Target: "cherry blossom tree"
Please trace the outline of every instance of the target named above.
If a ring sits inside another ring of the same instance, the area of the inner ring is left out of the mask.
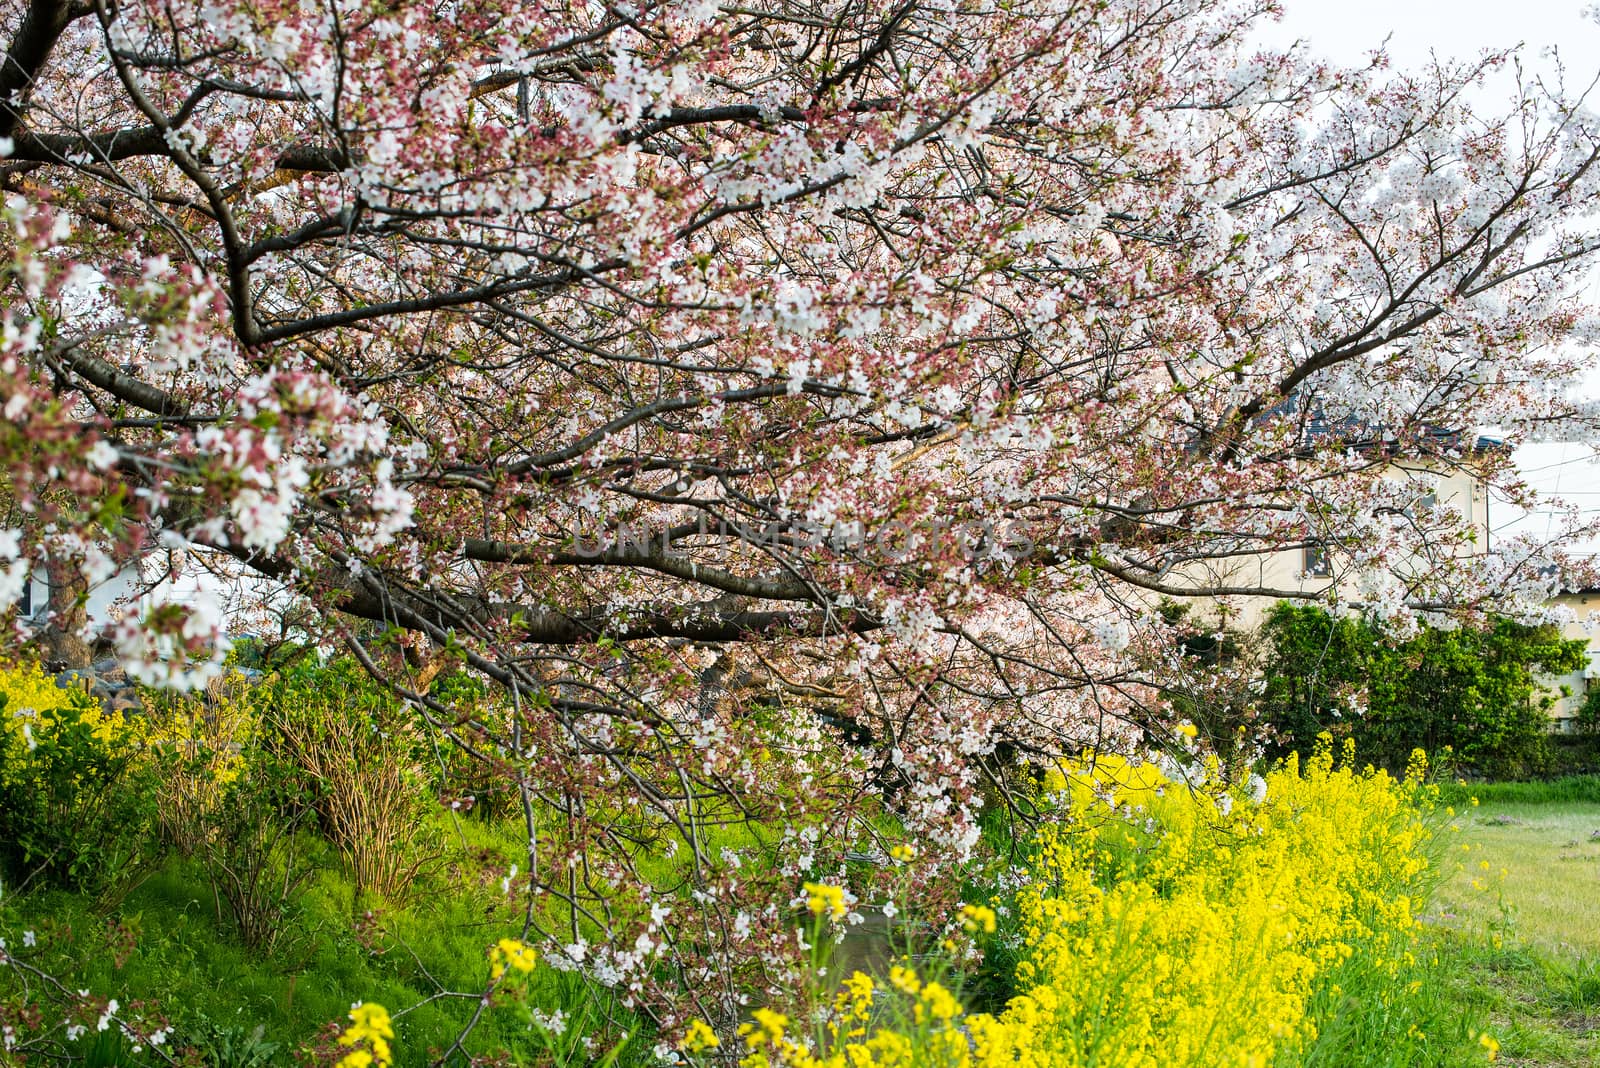
[[[1366,579],[1366,608],[1382,615],[1529,610],[1555,581],[1533,546],[1463,554],[1469,515],[1409,507],[1429,478],[1394,479],[1387,460],[1405,453],[1518,490],[1504,454],[1473,449],[1473,428],[1492,423],[1507,440],[1594,424],[1569,389],[1596,324],[1577,287],[1595,257],[1600,125],[1577,84],[1527,83],[1500,114],[1474,110],[1475,89],[1506,55],[1408,73],[1339,69],[1248,43],[1271,0],[759,0],[750,4],[357,0],[3,0],[0,111],[4,211],[0,453],[12,476],[0,600],[39,562],[95,580],[157,546],[222,555],[285,588],[441,735],[518,784],[529,820],[528,854],[506,885],[567,902],[572,930],[529,929],[559,959],[658,1007],[663,961],[693,980],[698,1013],[732,992],[735,959],[777,974],[794,953],[789,896],[801,878],[844,877],[846,853],[886,851],[884,805],[919,853],[914,866],[934,902],[977,843],[976,811],[1008,793],[1007,762],[1171,740],[1158,692],[1175,645],[1156,606],[1162,596],[1326,596],[1196,579],[1212,563],[1319,544]],[[179,684],[216,671],[222,621],[160,604],[113,635],[146,681]],[[428,692],[441,663],[493,680],[514,712],[493,722]],[[680,856],[671,881],[646,878],[637,858]],[[749,847],[708,848],[736,826]]]

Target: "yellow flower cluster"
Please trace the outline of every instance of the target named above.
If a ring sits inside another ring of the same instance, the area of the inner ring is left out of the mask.
[[[937,981],[929,981],[923,985],[918,1000],[913,1007],[914,1018],[918,1023],[930,1020],[944,1022],[955,1019],[962,1011],[961,1005],[950,990]]]
[[[865,1025],[873,1011],[877,991],[872,978],[858,971],[845,981],[834,1005],[834,1018],[826,1027],[825,1053],[818,1053],[811,1044],[789,1034],[789,1017],[765,1008],[754,1010],[751,1020],[738,1028],[749,1052],[739,1062],[742,1068],[918,1068],[943,1065],[969,1065],[968,1039],[962,1029],[963,1010],[954,993],[938,981],[923,982],[911,968],[897,965],[890,970],[890,986],[904,995],[911,1012],[906,1028],[881,1027],[869,1032]]]
[[[806,882],[803,888],[807,895],[807,908],[816,916],[828,915],[835,919],[842,919],[848,911],[843,888],[837,886]]]
[[[1098,754],[1078,761],[1066,762],[1045,771],[1041,784],[1044,795],[1083,817],[1093,813],[1100,813],[1124,804],[1147,806],[1157,803],[1171,785],[1154,765],[1148,762],[1135,764],[1117,755]]]
[[[13,755],[0,763],[0,772],[7,784],[29,783],[39,772],[32,755],[44,746],[62,743],[70,731],[86,728],[92,744],[107,750],[141,742],[145,730],[142,719],[125,717],[119,712],[105,713],[98,702],[78,690],[59,688],[36,662],[0,665],[0,694],[6,699],[0,710],[0,736],[4,736],[4,749]]]
[[[506,974],[508,968],[522,974],[529,973],[537,962],[537,953],[533,948],[518,940],[509,938],[501,938],[490,950],[491,978],[497,980]]]
[[[1129,1068],[1271,1063],[1283,1047],[1315,1037],[1307,1009],[1316,976],[1349,957],[1357,943],[1379,956],[1395,976],[1417,933],[1412,907],[1423,891],[1430,828],[1415,802],[1426,764],[1416,764],[1405,782],[1335,763],[1331,745],[1324,741],[1303,768],[1293,759],[1267,777],[1263,801],[1219,807],[1209,792],[1164,782],[1154,770],[1104,758],[1073,776],[1074,822],[1043,836],[1036,883],[1019,900],[1028,952],[1018,971],[1025,994],[1010,1005],[1000,1021],[1015,1028],[1015,1044],[1050,1063],[1125,1065]],[[1144,809],[1160,827],[1147,835],[1112,817],[1115,805]]]
[[[786,1015],[764,1008],[758,1008],[752,1013],[753,1021],[740,1025],[739,1032],[745,1039],[748,1046],[752,1051],[759,1051],[765,1046],[780,1050],[785,1043],[785,1034],[789,1021]]]
[[[835,1014],[842,1020],[849,1022],[864,1022],[869,1018],[876,990],[874,982],[870,976],[858,970],[845,980],[835,1002]]]
[[[351,1024],[337,1040],[341,1047],[354,1047],[337,1062],[336,1068],[388,1068],[392,1063],[392,1051],[389,1043],[394,1037],[392,1022],[387,1011],[381,1004],[365,1002],[353,1007],[349,1015]]]
[[[985,906],[967,904],[962,906],[960,913],[960,919],[965,930],[969,933],[975,933],[994,934],[997,928],[997,915],[993,909]]]
[[[1243,797],[1212,781],[1198,789],[1165,780],[1154,767],[1103,757],[1050,772],[1043,787],[1058,794],[1064,819],[1040,836],[1032,883],[1018,896],[1025,955],[1018,968],[1019,993],[1001,1014],[965,1014],[951,991],[901,965],[891,969],[875,1027],[847,1026],[865,1020],[873,1001],[870,979],[851,980],[836,1001],[832,1030],[803,1043],[785,1036],[786,1019],[770,1012],[746,1028],[745,1068],[1076,1068],[1191,1068],[1272,1065],[1316,1037],[1310,1007],[1317,980],[1359,951],[1395,980],[1411,956],[1419,928],[1412,912],[1426,886],[1430,836],[1419,763],[1403,781],[1336,761],[1327,741],[1303,765],[1292,759]],[[969,930],[991,930],[993,911],[967,905],[960,917]]]
[[[678,1049],[691,1055],[708,1051],[720,1047],[720,1041],[713,1030],[705,1021],[697,1019],[690,1022],[683,1038],[678,1045]]]

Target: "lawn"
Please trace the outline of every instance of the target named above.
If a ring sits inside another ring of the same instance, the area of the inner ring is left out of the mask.
[[[299,1051],[330,1023],[343,1020],[353,1001],[371,1000],[396,1009],[396,1068],[419,1068],[454,1039],[478,1003],[465,993],[482,989],[487,947],[498,936],[519,931],[521,912],[468,865],[466,852],[422,878],[404,904],[390,904],[358,891],[332,849],[305,835],[314,871],[270,952],[239,946],[229,923],[220,921],[204,869],[197,860],[171,856],[110,914],[82,895],[52,889],[11,900],[0,918],[32,931],[39,963],[123,1004],[149,1000],[198,1048],[208,1068],[300,1064]],[[537,1006],[599,1025],[598,1014],[609,1013],[635,1027],[631,1016],[561,973],[546,969],[535,975],[529,998]],[[539,1048],[529,1027],[512,1011],[487,1013],[466,1048],[481,1057],[501,1052],[531,1061]],[[511,856],[519,834],[515,825],[463,820],[457,826],[470,849]],[[92,1064],[125,1066],[136,1063],[114,1033],[88,1036],[74,1048]],[[625,1067],[649,1058],[636,1040],[618,1061]],[[0,1067],[11,1064],[0,1051]]]
[[[1600,803],[1575,800],[1552,793],[1550,801],[1539,801],[1537,791],[1458,810],[1450,869],[1425,919],[1436,928],[1453,966],[1448,972],[1452,993],[1464,1006],[1486,1012],[1502,1045],[1501,1063],[1536,1068],[1600,1064]]]
[[[1459,811],[1457,822],[1461,847],[1453,852],[1457,865],[1438,894],[1440,912],[1459,916],[1463,922],[1486,924],[1502,920],[1501,899],[1514,936],[1532,946],[1567,961],[1600,957],[1600,804],[1564,802],[1548,803],[1489,803]]]

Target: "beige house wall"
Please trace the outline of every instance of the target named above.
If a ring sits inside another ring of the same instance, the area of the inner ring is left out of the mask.
[[[1557,697],[1552,713],[1555,732],[1567,734],[1576,730],[1576,718],[1591,688],[1600,688],[1600,640],[1600,590],[1560,594],[1552,603],[1555,607],[1567,609],[1573,617],[1562,625],[1563,637],[1583,641],[1588,645],[1589,662],[1584,669],[1559,676],[1542,676],[1541,680]]]
[[[1347,561],[1333,560],[1334,579],[1307,572],[1315,557],[1309,550],[1296,550],[1241,556],[1233,559],[1205,561],[1190,567],[1169,581],[1169,585],[1201,591],[1223,587],[1318,593],[1336,584],[1339,601],[1359,600],[1359,578],[1350,572]],[[1458,469],[1440,472],[1422,464],[1392,464],[1388,476],[1399,481],[1423,472],[1439,479],[1434,494],[1440,506],[1454,508],[1471,518],[1473,539],[1459,550],[1464,554],[1480,554],[1488,551],[1489,507],[1482,480],[1470,471]],[[1193,613],[1205,619],[1224,618],[1227,626],[1250,630],[1260,625],[1280,597],[1236,595],[1220,597],[1198,592],[1191,600]]]

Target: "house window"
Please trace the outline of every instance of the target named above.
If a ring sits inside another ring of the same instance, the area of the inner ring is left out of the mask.
[[[1427,516],[1431,514],[1438,504],[1438,498],[1436,493],[1430,492],[1421,495],[1409,506],[1404,511],[1408,517],[1415,518],[1419,515]]]
[[[1320,544],[1306,546],[1303,551],[1303,568],[1306,575],[1313,578],[1328,578],[1333,576],[1332,562],[1326,547]]]

